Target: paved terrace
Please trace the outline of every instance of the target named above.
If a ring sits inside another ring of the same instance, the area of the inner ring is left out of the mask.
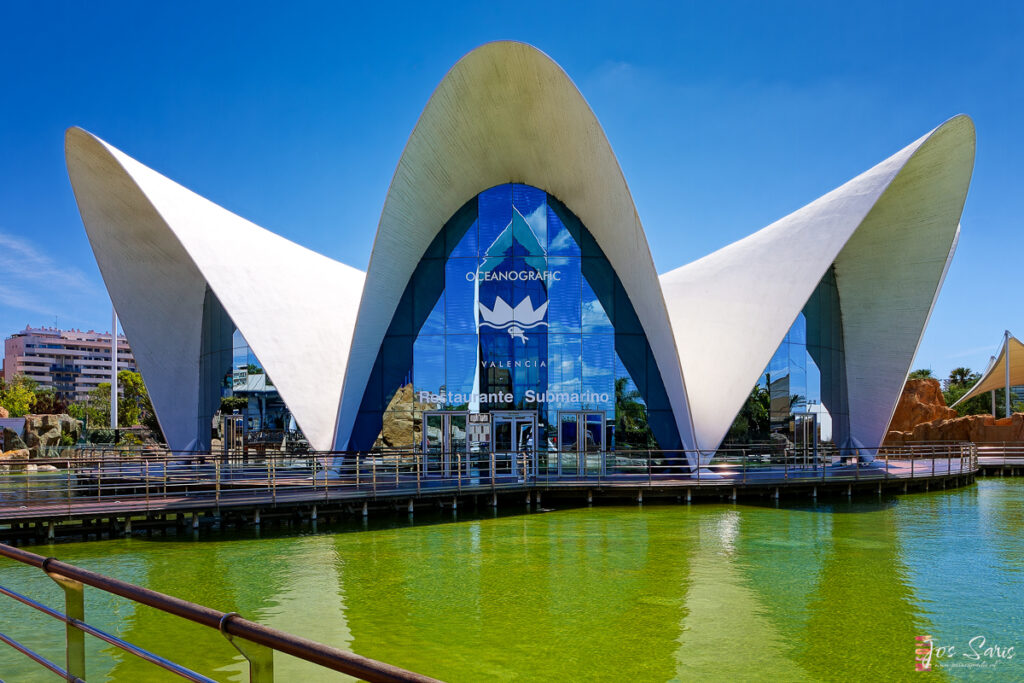
[[[0,537],[53,537],[58,533],[96,533],[101,529],[127,531],[136,526],[191,523],[195,527],[212,516],[223,524],[259,524],[262,518],[276,517],[316,519],[320,516],[367,515],[374,510],[404,508],[411,512],[418,506],[499,505],[540,505],[543,499],[572,504],[598,499],[618,501],[719,499],[800,497],[910,491],[966,485],[980,469],[977,449],[969,443],[877,449],[873,462],[859,462],[855,456],[823,455],[799,451],[761,452],[756,449],[718,453],[705,468],[692,469],[681,452],[538,453],[531,456],[471,455],[427,456],[417,453],[363,454],[326,453],[300,456],[276,454],[249,457],[202,454],[146,454],[109,451],[75,451],[47,461],[5,461],[0,476]]]

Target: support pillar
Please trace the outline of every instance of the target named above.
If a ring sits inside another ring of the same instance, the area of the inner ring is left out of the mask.
[[[261,524],[261,520],[260,511],[258,508],[254,510],[253,524],[258,526]]]
[[[47,539],[52,542],[55,538],[55,524],[53,521],[49,521],[47,525]]]
[[[587,496],[587,503],[588,505],[592,505],[593,501],[592,491],[588,489]]]
[[[692,499],[692,492],[690,488],[687,488],[686,496],[686,500],[687,504],[690,504]]]
[[[496,493],[492,493],[491,505],[494,509],[498,507],[498,499]]]
[[[367,519],[368,515],[368,503],[364,500],[362,507],[362,517]]]
[[[318,519],[318,512],[317,507],[315,504],[312,508],[311,515],[311,520],[315,520],[314,521]]]
[[[192,515],[192,528],[194,529],[198,529],[199,527],[199,516],[197,512],[193,512]]]
[[[642,505],[643,503],[643,491],[644,490],[640,489],[637,494],[637,500],[638,504]]]
[[[408,501],[407,510],[408,514],[410,514],[410,515],[414,513],[414,501],[411,497]]]

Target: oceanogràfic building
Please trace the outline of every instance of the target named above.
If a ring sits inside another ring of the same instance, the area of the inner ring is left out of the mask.
[[[871,169],[787,217],[695,262],[659,276],[621,169],[594,114],[566,74],[544,54],[522,43],[484,44],[460,60],[439,84],[411,134],[388,192],[368,268],[363,272],[297,245],[214,205],[77,127],[66,133],[67,165],[89,239],[172,449],[206,449],[223,376],[231,370],[231,335],[241,332],[314,449],[410,448],[431,453],[553,451],[580,455],[566,467],[588,468],[587,452],[668,450],[696,465],[710,458],[758,381],[771,392],[773,413],[808,416],[840,446],[869,447],[880,444],[956,245],[975,149],[973,124],[966,116],[956,116]],[[245,243],[250,259],[233,260],[232,245]]]

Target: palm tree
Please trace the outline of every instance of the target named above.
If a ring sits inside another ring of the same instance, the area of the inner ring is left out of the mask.
[[[952,385],[965,385],[972,381],[975,375],[969,368],[963,367],[957,367],[950,372],[949,379],[949,383]]]

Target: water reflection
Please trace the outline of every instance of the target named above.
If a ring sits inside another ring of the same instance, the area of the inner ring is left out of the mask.
[[[417,510],[414,525],[403,512],[342,527],[319,523],[320,534],[297,536],[267,527],[262,535],[202,533],[199,543],[184,538],[122,539],[38,549],[72,562],[347,649],[449,680],[767,680],[906,679],[912,675],[914,635],[929,633],[941,644],[963,644],[977,634],[1007,646],[1024,647],[1018,597],[1024,593],[1021,480],[984,480],[975,487],[871,503],[840,503],[813,508],[728,505],[598,507],[511,516],[462,503],[456,522],[449,511],[432,517]],[[99,626],[222,680],[245,680],[245,668],[238,654],[218,634],[88,590],[87,616]],[[60,661],[63,641],[60,626],[5,602],[0,613],[0,628]],[[158,680],[152,667],[91,642],[91,680]],[[60,605],[59,590],[36,570],[2,564],[0,582]],[[986,673],[939,664],[939,676],[950,678],[1024,679],[1021,658]],[[39,670],[8,648],[0,648],[0,670],[5,680],[34,680]],[[324,674],[278,657],[280,680],[324,680]]]

